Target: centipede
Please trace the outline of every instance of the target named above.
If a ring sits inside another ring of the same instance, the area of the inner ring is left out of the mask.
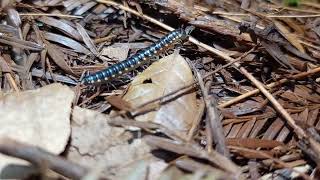
[[[110,66],[105,69],[89,75],[83,77],[80,84],[88,85],[101,83],[109,81],[118,77],[123,74],[133,70],[147,63],[149,58],[156,55],[171,45],[180,42],[180,43],[184,42],[193,30],[195,28],[192,26],[188,26],[185,28],[180,28],[172,31],[165,36],[161,38],[156,42],[150,46],[139,51],[135,54],[128,58],[120,62]]]

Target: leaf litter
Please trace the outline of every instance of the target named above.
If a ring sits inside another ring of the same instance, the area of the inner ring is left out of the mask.
[[[319,5],[314,1],[302,1],[291,7],[281,1],[179,1],[175,0],[157,1],[113,1],[99,0],[94,2],[73,0],[15,1],[3,0],[0,9],[0,87],[2,106],[0,116],[3,123],[1,132],[12,139],[0,139],[0,152],[23,160],[25,168],[27,160],[33,164],[32,172],[44,177],[49,174],[47,168],[71,179],[249,179],[288,178],[317,179],[320,149],[319,122],[320,97],[319,78]],[[196,27],[187,42],[183,42],[179,54],[175,53],[176,44],[150,59],[159,61],[134,70],[113,81],[95,86],[83,86],[78,83],[85,74],[93,73],[127,58],[153,43],[172,29],[168,24],[176,28],[184,27],[188,24]],[[2,178],[11,170],[6,168],[1,171]],[[22,175],[21,168],[10,175]],[[70,87],[55,84],[60,81]],[[64,128],[55,127],[62,122]],[[35,113],[43,114],[40,119]]]
[[[72,116],[72,126],[71,147],[68,154],[68,159],[72,160],[89,168],[93,167],[100,163],[103,163],[104,170],[103,174],[110,176],[120,177],[124,178],[128,172],[140,171],[135,167],[140,163],[144,163],[146,167],[156,162],[162,161],[152,157],[150,153],[150,147],[141,139],[133,139],[132,134],[128,132],[123,128],[110,126],[108,123],[109,116],[96,112],[78,107],[75,107]],[[143,173],[147,176],[147,171]],[[128,141],[133,140],[132,142]]]

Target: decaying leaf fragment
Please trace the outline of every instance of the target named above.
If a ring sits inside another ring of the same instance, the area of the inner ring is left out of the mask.
[[[41,147],[50,152],[56,154],[63,152],[68,141],[70,133],[70,120],[71,104],[75,95],[73,91],[66,86],[59,84],[52,84],[36,90],[7,94],[0,97],[0,137],[8,137],[29,144]],[[11,173],[16,171],[17,175],[23,171],[21,167],[17,170],[17,165],[25,165],[26,162],[2,155],[0,155],[0,179],[3,179]]]
[[[113,173],[117,176],[124,176],[132,170],[137,168],[136,164],[140,162],[144,158],[148,159],[148,166],[151,166],[153,162],[160,161],[152,157],[149,146],[145,143],[143,139],[134,139],[130,144],[129,140],[133,139],[131,134],[125,131],[125,129],[121,127],[114,127],[109,125],[108,122],[109,116],[101,113],[79,107],[75,107],[72,116],[72,125],[71,146],[69,149],[67,158],[73,161],[90,168],[99,166],[102,162],[101,168],[102,174],[106,174]],[[108,170],[108,173],[104,172]]]
[[[193,82],[193,78],[191,70],[185,60],[178,53],[174,53],[152,64],[152,65],[139,75],[133,80],[127,92],[124,97],[124,100],[128,101],[135,107],[149,101],[163,96]],[[172,130],[187,131],[191,124],[194,117],[197,113],[196,94],[195,92],[188,92],[188,93],[173,99],[161,105],[161,106],[158,110],[141,115],[136,117],[136,120],[141,121],[150,121],[161,124]]]

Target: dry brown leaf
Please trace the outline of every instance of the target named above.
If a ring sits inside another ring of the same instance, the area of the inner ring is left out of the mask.
[[[131,104],[121,98],[120,96],[113,95],[111,96],[110,96],[106,98],[105,99],[113,106],[120,110],[130,111],[132,108]]]
[[[142,73],[133,80],[127,92],[124,97],[125,100],[129,102],[134,106],[138,106],[148,101],[158,98],[193,82],[193,78],[192,73],[186,61],[177,53],[165,57],[154,63]],[[161,124],[173,130],[186,131],[189,129],[192,122],[197,113],[196,92],[192,92],[179,97],[167,103],[161,105],[161,107],[156,111],[141,115],[136,117],[136,120],[141,121],[149,121]]]
[[[258,139],[248,138],[244,139],[238,138],[227,138],[227,144],[232,146],[236,146],[250,148],[254,149],[259,148],[268,148],[268,149],[283,145],[284,145],[282,142],[271,140]]]
[[[85,27],[83,27],[78,23],[76,23],[76,26],[78,31],[82,38],[82,39],[84,42],[94,55],[98,55],[98,52],[96,47],[94,43],[89,36],[84,28]]]
[[[53,61],[63,70],[66,72],[71,75],[75,75],[75,74],[68,64],[66,62],[64,58],[64,56],[63,52],[59,50],[59,49],[52,45],[48,42],[46,40],[46,42],[48,53]]]
[[[229,108],[224,108],[222,112],[225,114],[232,115],[231,117],[235,117],[237,116],[244,115],[256,112],[260,110],[261,108],[261,103],[252,100],[248,100],[242,103],[238,103],[238,104],[233,106]]]
[[[316,103],[320,103],[320,95],[319,95],[315,93],[309,88],[305,86],[301,85],[296,85],[294,89],[294,93],[298,96],[303,98],[309,101]]]
[[[284,37],[296,48],[300,51],[300,52],[305,53],[305,51],[303,47],[297,39],[297,37],[292,33],[290,33],[288,29],[282,24],[278,21],[274,21],[274,24],[277,28],[283,37]]]
[[[10,34],[10,36],[12,36],[16,34],[17,34],[17,28],[14,27],[9,25],[1,24],[0,25],[0,32],[3,33]]]
[[[0,127],[1,125],[0,136],[5,136],[26,143],[38,146],[45,149],[50,152],[56,154],[63,152],[68,141],[70,133],[70,120],[71,104],[75,95],[73,91],[66,86],[59,84],[52,84],[36,90],[8,94],[0,97]],[[5,174],[5,171],[10,172],[16,170],[14,164],[26,164],[24,161],[9,157],[0,155],[0,161],[1,175]]]
[[[14,47],[23,49],[24,50],[28,50],[39,51],[43,50],[43,47],[40,45],[33,42],[27,41],[22,40],[14,37],[7,36],[3,34],[0,33],[0,42]]]

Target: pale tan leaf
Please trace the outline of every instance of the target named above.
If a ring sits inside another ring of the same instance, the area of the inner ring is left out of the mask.
[[[0,127],[1,125],[0,136],[7,137],[29,144],[41,147],[54,154],[58,154],[64,151],[66,145],[67,145],[70,134],[70,123],[71,104],[75,95],[73,91],[66,86],[59,84],[53,84],[39,89],[17,93],[13,93],[1,96],[0,103]],[[8,172],[16,170],[14,164],[26,164],[24,161],[9,157],[0,155],[0,164],[1,174],[4,170]]]
[[[131,137],[123,133],[126,131],[122,128],[115,127],[111,127],[107,122],[108,116],[101,113],[98,113],[94,111],[85,109],[79,107],[75,107],[73,111],[72,122],[72,127],[71,146],[77,147],[78,151],[82,154],[87,154],[94,155],[102,153],[110,147],[127,142]]]
[[[305,53],[305,49],[303,47],[297,39],[297,37],[292,33],[282,24],[278,21],[275,21],[274,23],[277,28],[283,37],[284,37],[296,48],[300,51],[300,52]]]
[[[124,128],[110,126],[108,123],[109,116],[92,110],[84,109],[79,107],[75,107],[72,116],[72,125],[71,146],[69,149],[67,158],[82,165],[89,167],[89,168],[96,167],[99,162],[106,162],[103,169],[114,170],[114,173],[118,176],[124,176],[134,168],[135,168],[134,164],[138,163],[143,157],[152,157],[149,146],[141,139],[136,139],[129,143],[129,141],[132,137],[131,133],[126,132]]]
[[[121,46],[117,46],[115,45],[104,47],[102,50],[101,55],[109,57],[109,58],[121,61],[126,59],[128,55],[129,49],[129,45],[127,44],[121,44]]]
[[[154,63],[142,73],[133,80],[127,92],[124,97],[125,100],[131,103],[134,107],[142,104],[146,102],[163,96],[193,82],[193,77],[190,69],[184,58],[177,53],[165,57]],[[194,117],[197,113],[196,95],[195,92],[190,92],[174,99],[168,103],[162,104],[160,108],[156,111],[155,111],[135,117],[137,121],[149,121],[161,124],[173,130],[177,130],[185,132],[189,129]]]

